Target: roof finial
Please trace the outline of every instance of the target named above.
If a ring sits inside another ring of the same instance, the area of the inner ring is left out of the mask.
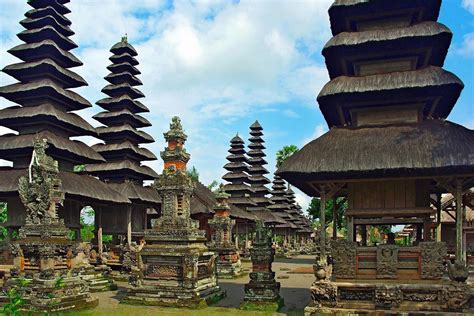
[[[128,35],[129,34],[125,33],[125,36],[122,36],[121,41],[125,43],[128,43]]]

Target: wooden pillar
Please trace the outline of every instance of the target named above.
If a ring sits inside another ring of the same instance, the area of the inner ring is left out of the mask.
[[[423,225],[421,224],[417,224],[416,227],[416,239],[419,243],[420,242],[423,240],[422,236],[423,238],[422,229]]]
[[[365,225],[361,225],[361,226],[362,246],[367,246],[367,226]]]
[[[320,245],[320,258],[323,260],[327,259],[326,258],[326,229],[325,224],[326,199],[326,195],[325,188],[323,185],[321,188],[320,195],[321,199],[320,200],[320,222],[321,226]]]
[[[103,253],[103,240],[102,217],[102,210],[100,207],[97,211],[97,235],[98,251],[99,257],[101,257]]]
[[[461,262],[465,262],[465,256],[463,244],[463,230],[462,232],[463,225],[463,221],[462,198],[462,183],[461,179],[456,179],[456,190],[455,194],[456,200],[456,261]]]
[[[235,231],[235,246],[238,251],[239,248],[239,234],[238,232],[239,224],[236,220]]]
[[[337,198],[338,197],[334,196],[333,201],[333,231],[332,238],[333,240],[337,240]]]
[[[441,242],[441,234],[442,230],[441,217],[441,193],[437,193],[436,196],[437,198],[436,203],[437,217],[436,236],[436,241]]]
[[[248,225],[246,225],[245,228],[245,245],[244,249],[247,249],[248,247]]]
[[[127,206],[126,212],[127,224],[127,243],[130,244],[131,244],[132,238],[132,208],[131,206]]]
[[[423,225],[423,240],[426,241],[430,241],[431,239],[429,218],[424,218]]]
[[[347,240],[350,241],[354,241],[354,232],[353,217],[351,216],[347,216],[346,220],[347,222]]]

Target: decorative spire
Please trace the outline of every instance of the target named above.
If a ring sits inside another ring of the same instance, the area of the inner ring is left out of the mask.
[[[185,134],[179,117],[175,116],[170,124],[170,130],[163,135],[168,143],[168,145],[165,150],[161,152],[161,156],[164,161],[164,170],[168,169],[172,166],[177,169],[185,171],[187,163],[190,158],[190,154],[187,153],[184,147],[184,144],[187,139],[187,135]]]
[[[268,189],[265,185],[271,182],[265,175],[269,173],[264,166],[268,163],[263,159],[266,155],[263,150],[265,149],[262,130],[263,129],[259,122],[255,121],[250,127],[250,133],[251,137],[249,139],[250,143],[248,146],[250,150],[246,153],[250,157],[248,162],[250,166],[248,172],[250,176],[249,179],[252,191],[251,196],[252,200],[258,205],[250,210],[261,210],[266,208],[270,204],[270,200],[265,196],[270,193]]]
[[[26,18],[19,23],[26,29],[17,35],[24,43],[10,49],[9,53],[21,60],[21,62],[6,66],[2,71],[19,81],[16,83],[0,87],[0,96],[21,106],[10,107],[0,110],[0,125],[17,131],[19,135],[3,135],[0,140],[1,159],[12,161],[14,168],[25,168],[33,149],[34,140],[38,137],[48,139],[51,156],[58,161],[60,170],[72,171],[73,165],[103,161],[102,157],[82,142],[69,140],[69,137],[86,135],[97,136],[95,130],[88,122],[72,112],[91,107],[89,102],[71,89],[87,85],[86,81],[79,75],[68,69],[82,65],[81,61],[69,51],[78,47],[69,37],[75,33],[70,29],[71,21],[64,16],[71,11],[60,1],[40,1],[36,0],[27,2],[34,8],[25,13]]]
[[[138,53],[128,41],[126,33],[119,42],[112,46],[110,50],[113,55],[109,58],[113,64],[107,67],[111,72],[104,78],[110,83],[101,90],[110,97],[98,101],[97,105],[106,110],[95,115],[94,119],[105,125],[97,128],[100,137],[105,143],[92,146],[108,161],[106,163],[91,165],[87,165],[86,170],[102,179],[110,182],[121,183],[131,181],[140,185],[146,180],[154,180],[158,175],[154,170],[147,166],[143,166],[140,162],[156,160],[156,156],[147,149],[140,147],[141,143],[153,143],[154,139],[147,133],[138,129],[153,125],[138,113],[149,111],[141,102],[135,100],[145,96],[135,87],[143,84],[136,76],[141,72],[135,67],[139,63],[134,57]]]
[[[244,141],[237,135],[231,139],[229,153],[231,154],[227,156],[228,163],[224,167],[228,172],[221,178],[229,182],[224,188],[231,196],[229,202],[245,210],[249,207],[256,206],[256,203],[252,201],[248,196],[253,192],[248,184],[249,180],[247,159],[245,155]]]

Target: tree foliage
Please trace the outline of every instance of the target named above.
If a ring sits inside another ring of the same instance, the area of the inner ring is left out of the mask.
[[[219,182],[216,180],[214,180],[206,187],[210,190],[214,192],[219,186]]]
[[[297,146],[295,145],[286,145],[281,149],[277,151],[276,155],[277,167],[278,167],[287,159],[299,150]]]
[[[336,201],[336,212],[337,228],[341,229],[346,227],[346,220],[344,214],[348,206],[346,198],[342,197],[338,197]],[[320,220],[320,210],[321,200],[318,198],[313,198],[311,201],[309,206],[307,210],[308,214],[312,217],[313,220]],[[333,210],[334,200],[330,199],[326,201],[326,209],[325,216],[326,226],[333,221]]]
[[[199,181],[199,173],[197,169],[196,170],[195,166],[191,166],[193,167],[191,169],[187,171],[188,176],[189,176],[195,181]]]
[[[7,236],[8,233],[6,228],[2,225],[7,221],[7,203],[3,203],[0,203],[0,224],[3,226],[0,226],[0,240],[4,240]]]

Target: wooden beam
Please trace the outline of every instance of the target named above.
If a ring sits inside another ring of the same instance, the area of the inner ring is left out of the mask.
[[[320,258],[321,260],[325,260],[326,256],[326,231],[325,222],[326,200],[326,188],[325,186],[321,186],[320,193],[321,198],[320,203],[320,222],[321,226],[320,245]]]
[[[101,258],[103,253],[103,238],[102,233],[103,235],[102,220],[102,210],[99,206],[99,208],[97,211],[97,233],[98,253],[100,258]]]
[[[131,244],[132,240],[132,208],[131,206],[127,206],[126,212],[127,224],[127,243],[130,244]]]
[[[456,191],[455,195],[456,199],[456,262],[465,262],[464,254],[463,241],[463,233],[462,229],[463,225],[463,221],[462,198],[462,179],[456,179]]]
[[[392,225],[413,224],[422,224],[423,222],[423,218],[358,218],[353,220],[355,226],[356,225]]]

